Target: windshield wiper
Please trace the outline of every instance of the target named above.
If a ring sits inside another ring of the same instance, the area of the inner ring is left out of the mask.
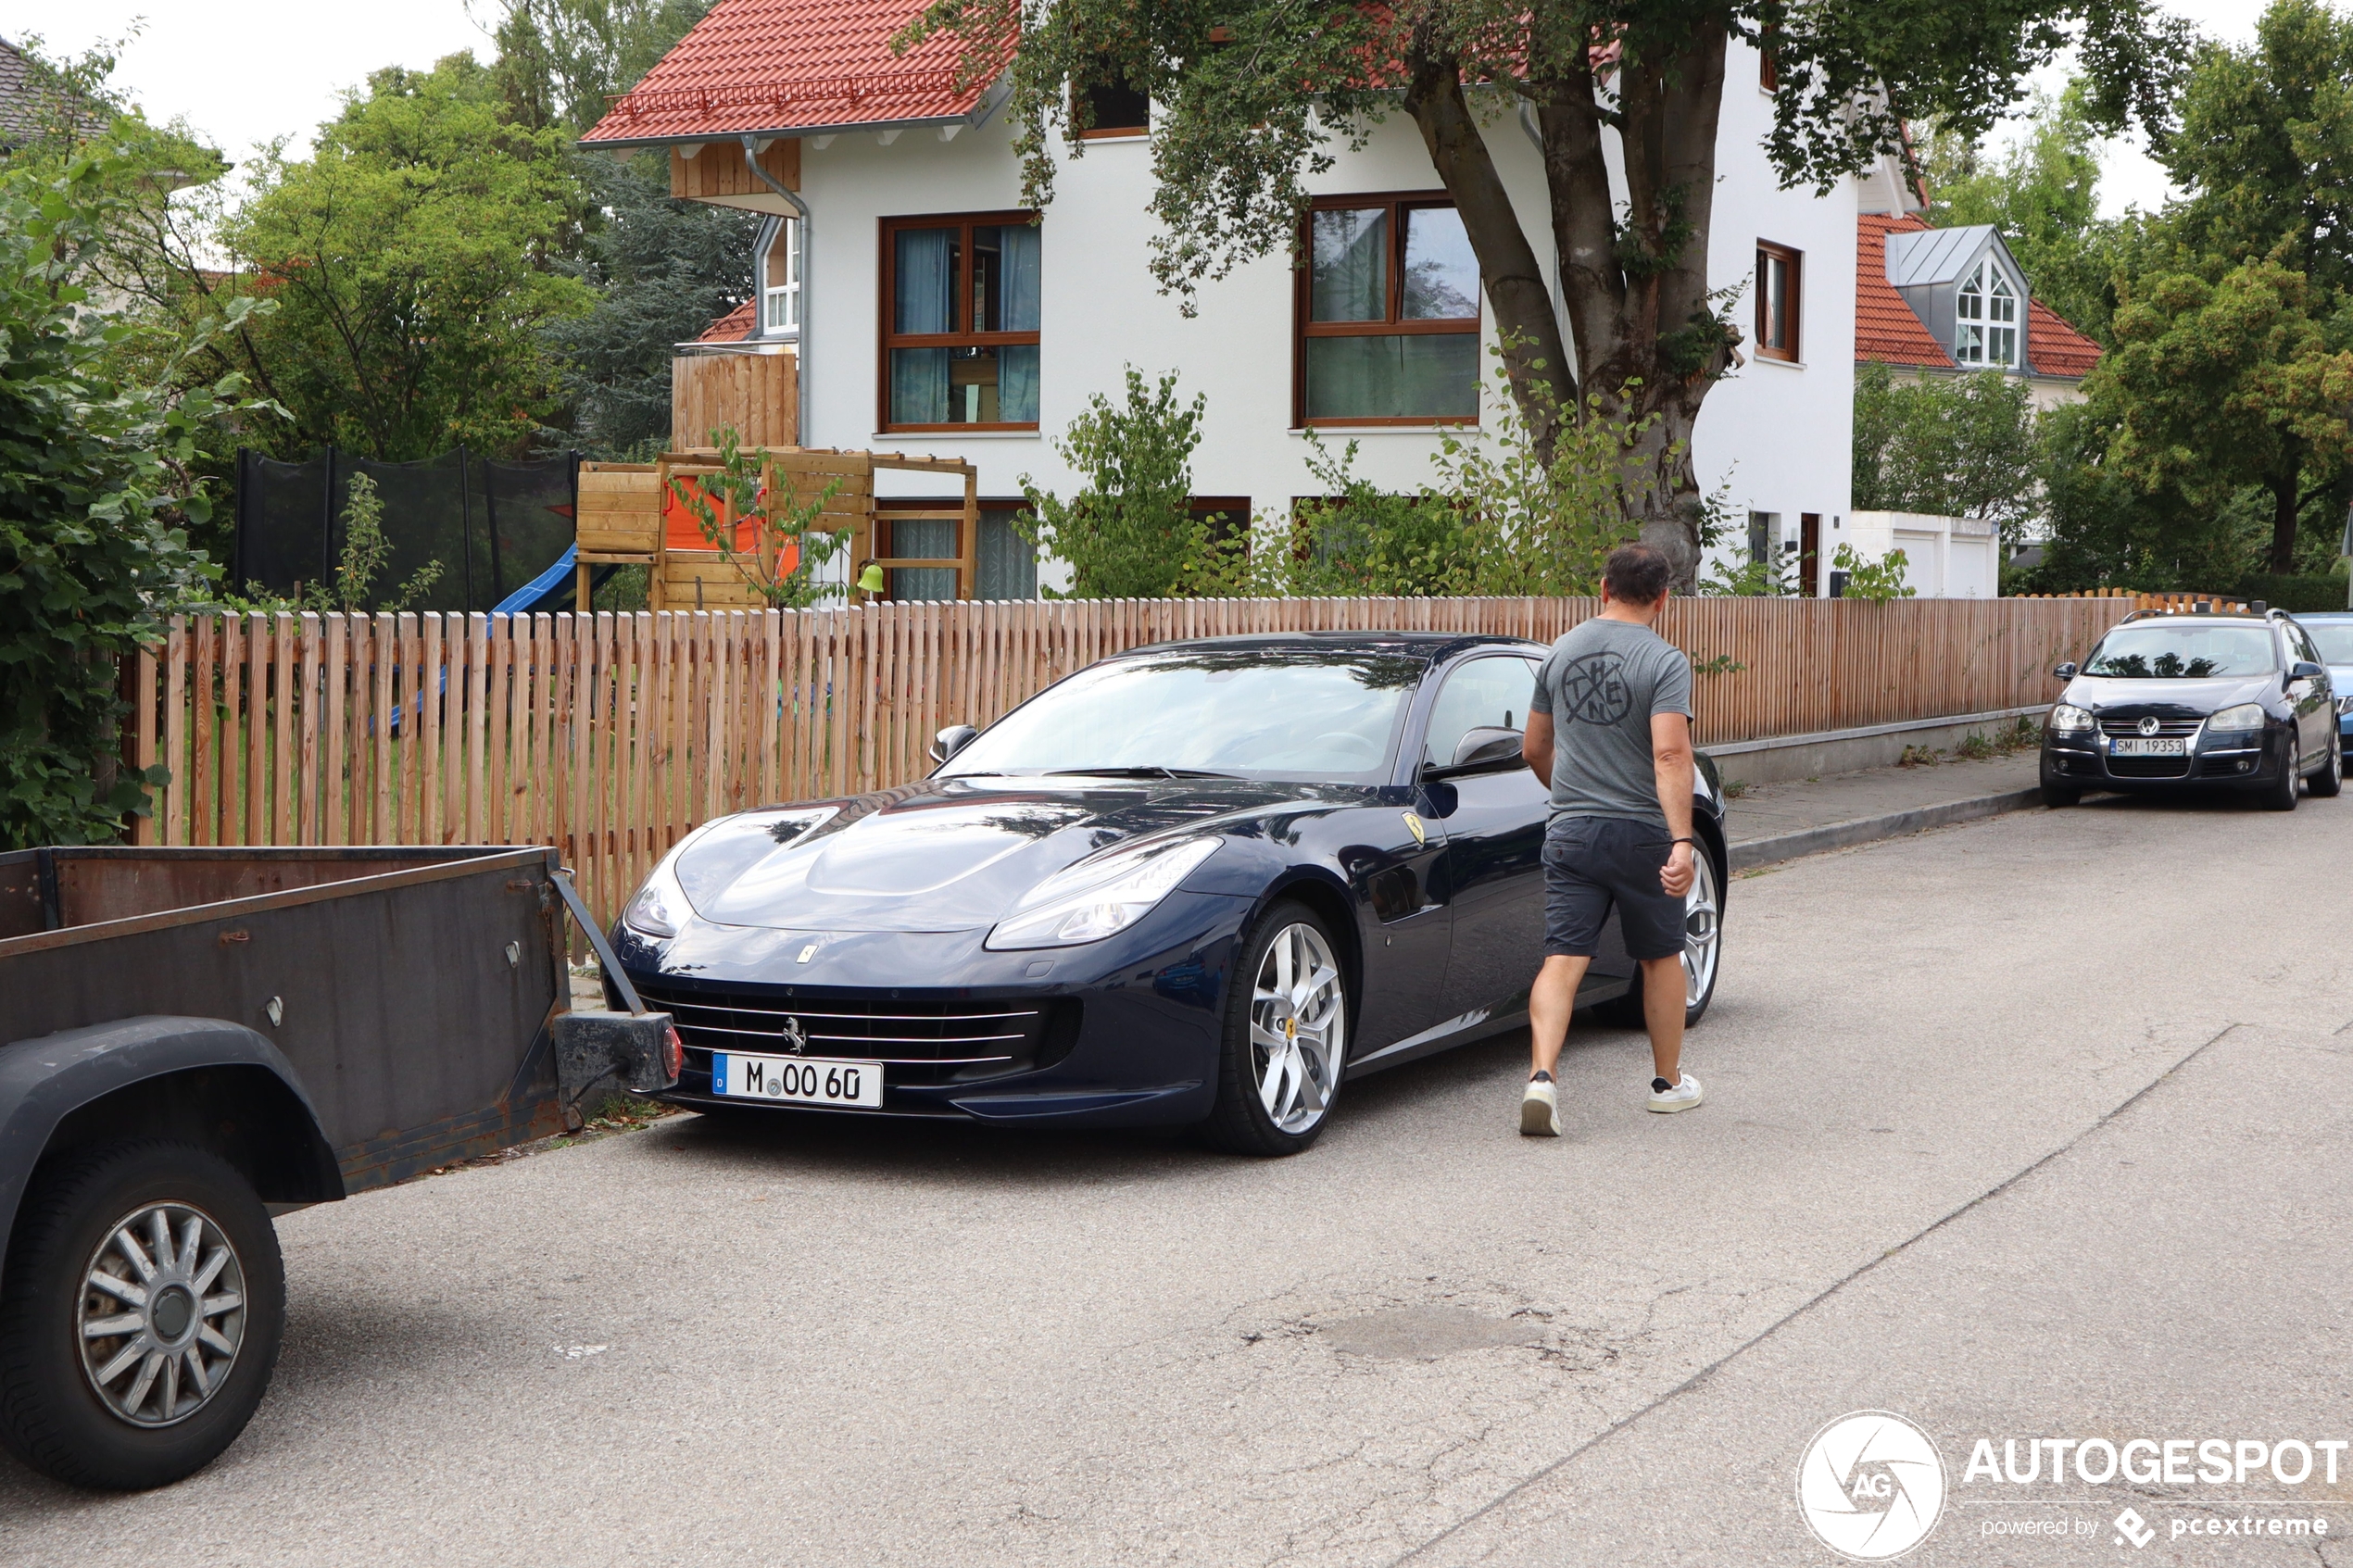
[[[1046,771],[1045,776],[1090,775],[1103,776],[1179,779],[1189,778],[1229,779],[1237,775],[1202,770],[1174,769],[1159,765],[1107,765]]]

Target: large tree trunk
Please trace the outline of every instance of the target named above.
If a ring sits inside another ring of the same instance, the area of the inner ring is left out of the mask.
[[[1504,348],[1504,366],[1539,455],[1551,463],[1561,420],[1575,418],[1577,385],[1539,258],[1529,244],[1462,89],[1458,61],[1450,54],[1431,54],[1418,36],[1409,62],[1414,73],[1403,102],[1420,130],[1441,182],[1453,197],[1480,269]]]
[[[2271,573],[2284,575],[2294,572],[2295,549],[2298,526],[2300,464],[2293,464],[2285,473],[2274,475],[2269,483],[2273,500],[2273,525],[2268,569]]]

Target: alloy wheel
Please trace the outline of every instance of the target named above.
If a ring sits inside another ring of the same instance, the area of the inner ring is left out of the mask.
[[[1693,882],[1686,896],[1685,935],[1682,962],[1686,985],[1685,998],[1687,1010],[1699,1006],[1708,994],[1714,979],[1720,949],[1720,904],[1712,860],[1704,850],[1693,856]]]
[[[1253,988],[1250,1027],[1252,1066],[1260,1101],[1273,1125],[1287,1134],[1303,1133],[1321,1120],[1335,1090],[1345,1053],[1345,1000],[1339,967],[1324,935],[1311,924],[1294,923],[1280,929],[1265,953]]]
[[[211,1217],[188,1205],[165,1202],[146,1204],[118,1222],[96,1248],[84,1270],[79,1334],[83,1369],[92,1388],[113,1415],[142,1428],[168,1427],[195,1414],[221,1388],[239,1352],[245,1328],[245,1281],[235,1249]]]

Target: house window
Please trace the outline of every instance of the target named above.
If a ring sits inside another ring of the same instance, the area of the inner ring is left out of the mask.
[[[1037,554],[1034,546],[1014,522],[1026,508],[1023,500],[983,498],[980,502],[974,597],[987,601],[1037,598]],[[892,508],[945,509],[939,499],[881,499],[876,500],[879,553],[895,559],[934,559],[951,564],[961,558],[961,522],[955,519],[895,517]],[[953,564],[937,567],[900,567],[888,569],[885,596],[893,601],[950,600],[956,596],[958,571]]]
[[[797,218],[777,220],[777,227],[770,236],[761,262],[761,332],[763,335],[797,335],[800,324],[801,224]]]
[[[1079,133],[1083,139],[1143,136],[1149,130],[1149,96],[1144,91],[1130,86],[1124,77],[1114,72],[1110,82],[1094,83],[1075,93],[1074,110],[1083,104],[1085,127]],[[1074,111],[1074,121],[1081,117]]]
[[[887,430],[1036,429],[1038,418],[1040,293],[1040,231],[1029,213],[885,220],[882,233],[882,429]]]
[[[1459,214],[1450,203],[1416,196],[1353,197],[1321,200],[1310,212],[1298,289],[1297,417],[1306,425],[1476,421],[1478,409],[1479,270]]]
[[[1988,256],[1962,282],[1957,298],[1954,359],[1961,366],[2013,368],[2019,364],[2019,290],[1997,262]]]
[[[1761,241],[1756,246],[1755,345],[1758,358],[1794,362],[1800,358],[1800,314],[1802,263],[1801,252]]]

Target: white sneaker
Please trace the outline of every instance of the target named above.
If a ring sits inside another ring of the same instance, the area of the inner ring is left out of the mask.
[[[1647,1108],[1653,1112],[1670,1113],[1687,1110],[1702,1104],[1704,1091],[1698,1080],[1687,1073],[1680,1073],[1678,1083],[1670,1088],[1663,1078],[1654,1078]]]
[[[1557,1112],[1557,1095],[1555,1084],[1548,1073],[1529,1082],[1524,1092],[1521,1111],[1521,1131],[1524,1135],[1558,1137],[1561,1132]]]

